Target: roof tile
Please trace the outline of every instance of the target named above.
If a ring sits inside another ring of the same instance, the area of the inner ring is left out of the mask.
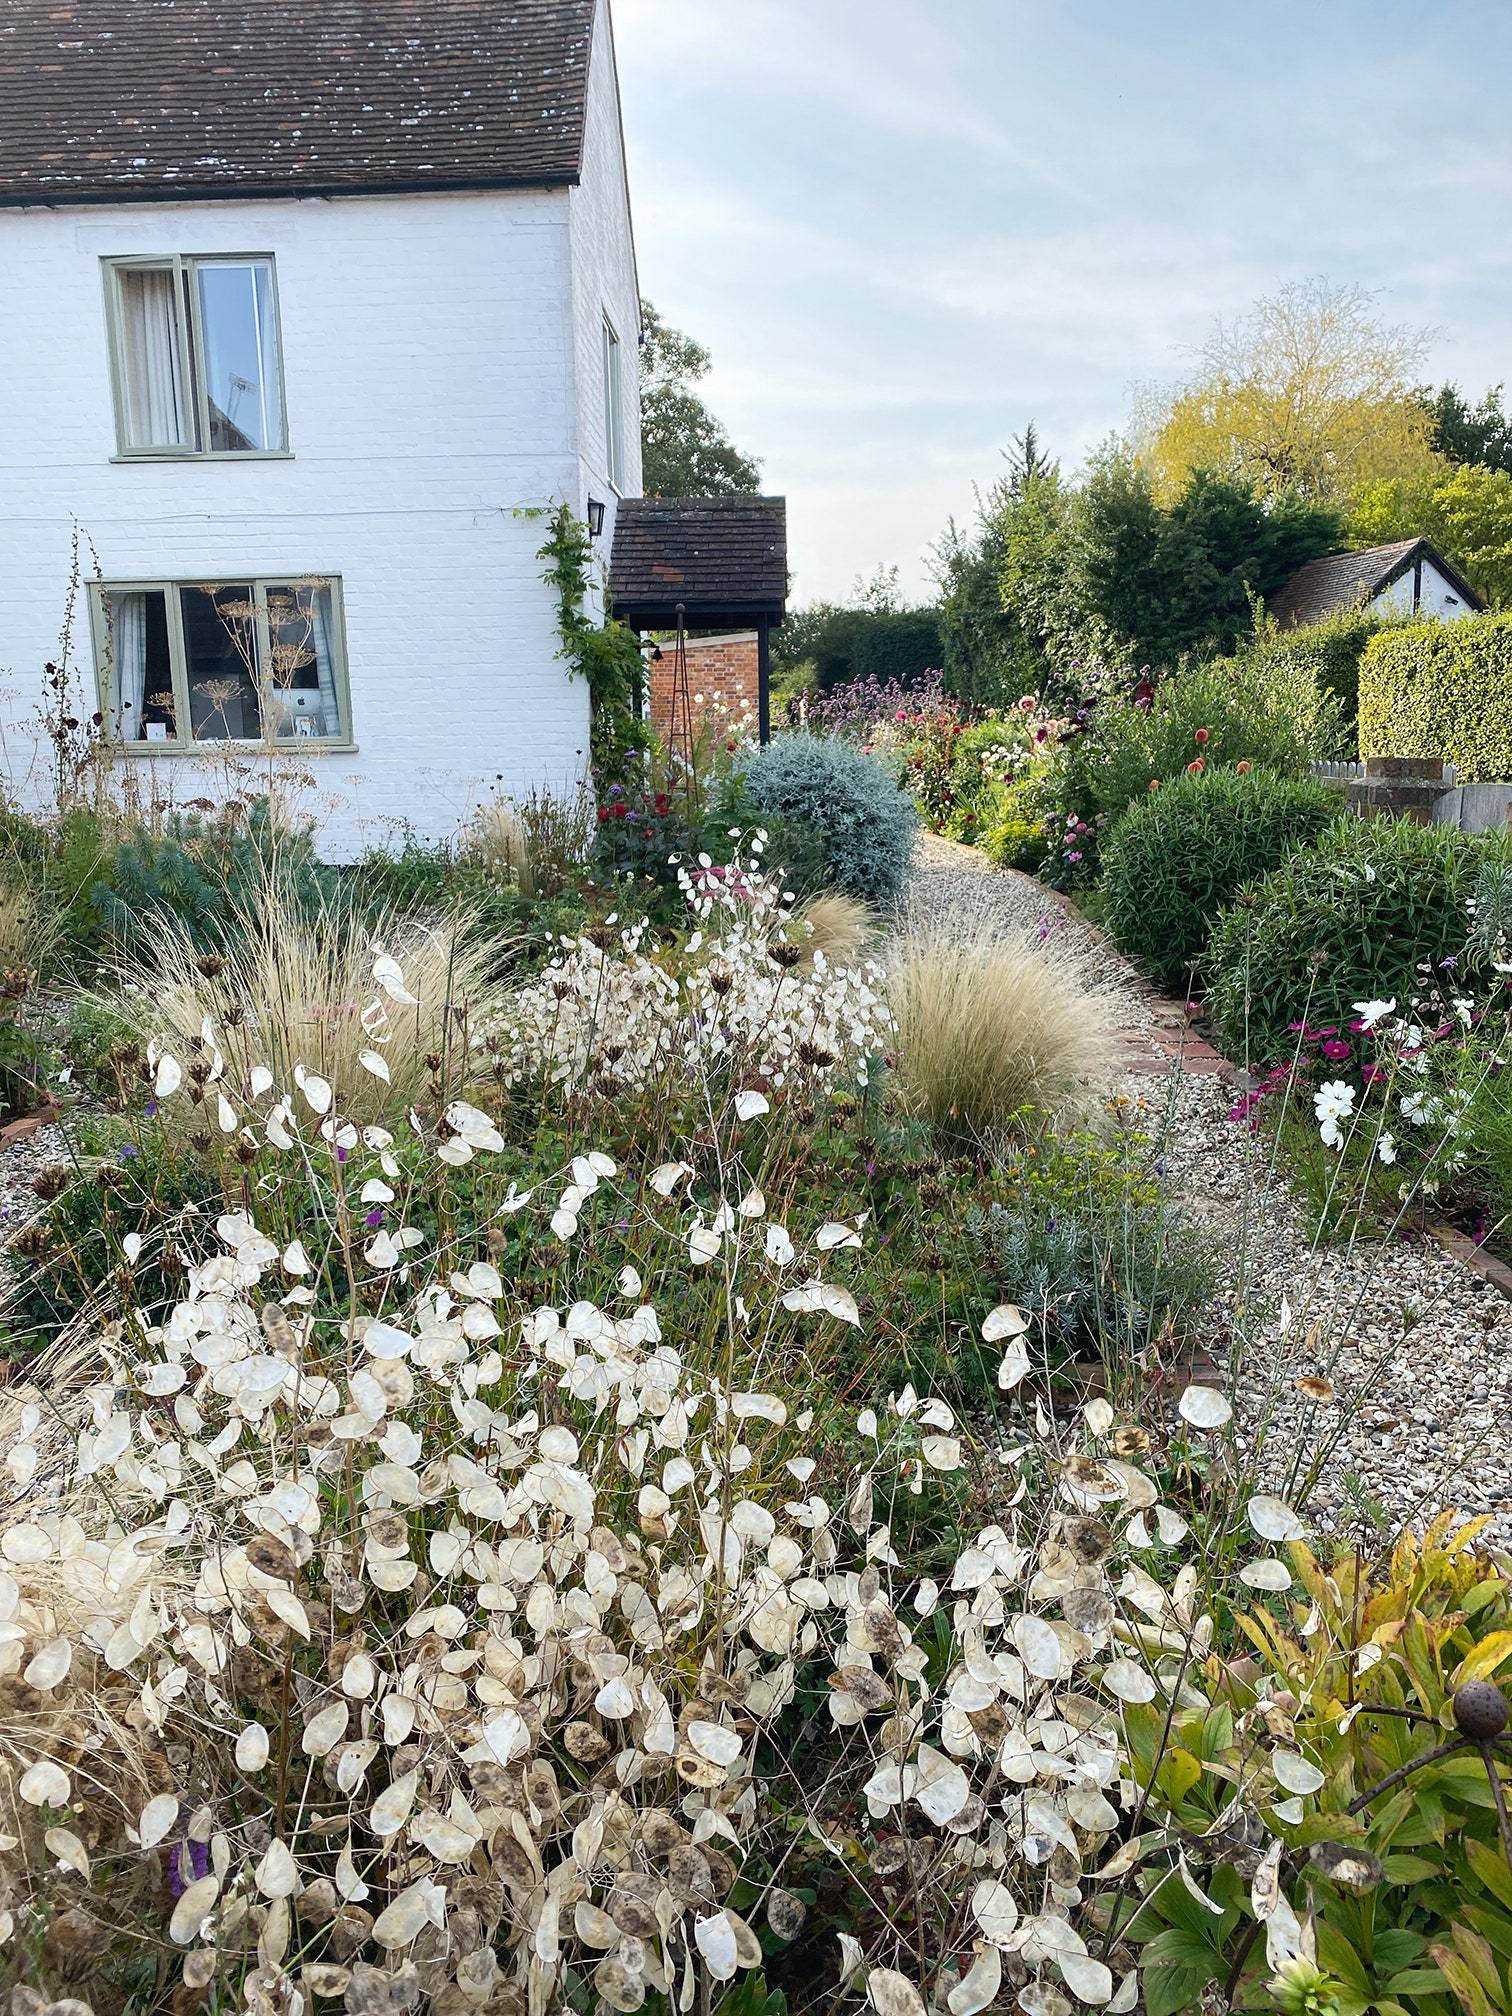
[[[610,574],[610,599],[617,610],[650,620],[649,611],[671,612],[680,601],[690,623],[711,612],[765,613],[781,621],[787,593],[786,505],[783,497],[721,496],[689,499],[625,498],[617,508]]]
[[[0,203],[358,192],[573,182],[579,174],[595,0],[79,0],[50,8],[44,0],[7,0],[0,23]]]

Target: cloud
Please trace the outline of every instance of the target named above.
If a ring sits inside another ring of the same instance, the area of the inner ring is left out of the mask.
[[[1122,0],[726,0],[614,0],[643,283],[664,314],[711,346],[710,403],[787,497],[800,595],[837,593],[883,558],[924,589],[922,555],[949,515],[970,513],[973,481],[992,482],[1001,445],[1031,418],[1071,464],[1126,420],[1132,383],[1179,377],[1211,326],[1287,282],[1320,273],[1379,289],[1389,318],[1440,329],[1429,368],[1463,375],[1473,391],[1511,372],[1512,250],[1503,228],[1512,179],[1500,83],[1512,54],[1512,11],[1474,7],[1474,35],[1428,36],[1407,0],[1268,1],[1261,35],[1252,7],[1184,0],[1133,10]]]

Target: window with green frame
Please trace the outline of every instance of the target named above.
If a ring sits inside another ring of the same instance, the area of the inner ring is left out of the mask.
[[[127,457],[177,457],[286,453],[287,443],[274,268],[271,254],[122,258],[104,260],[119,455]]]
[[[97,584],[91,603],[101,715],[108,740],[146,755],[226,742],[295,742],[342,746],[352,742],[340,583],[334,576],[289,580],[248,579],[237,582],[133,582]]]

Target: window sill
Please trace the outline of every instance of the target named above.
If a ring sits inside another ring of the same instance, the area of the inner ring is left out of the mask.
[[[232,463],[285,460],[295,459],[293,450],[210,451],[166,450],[158,452],[151,451],[117,452],[108,458],[111,464],[134,465],[156,465],[211,462]]]
[[[261,759],[266,756],[348,754],[359,753],[359,745],[352,741],[336,741],[311,738],[299,738],[273,744],[251,741],[218,740],[192,745],[152,743],[118,744],[106,742],[99,745],[106,756],[141,760],[184,759],[212,760],[224,754]]]

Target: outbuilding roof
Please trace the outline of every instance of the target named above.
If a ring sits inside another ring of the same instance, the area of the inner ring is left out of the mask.
[[[1326,555],[1301,567],[1268,602],[1268,611],[1282,630],[1298,627],[1371,600],[1422,560],[1428,560],[1446,578],[1472,611],[1485,608],[1484,601],[1425,537],[1419,537],[1375,547]]]
[[[587,80],[596,0],[8,0],[0,14],[0,204],[360,193],[570,183],[580,173]]]
[[[784,616],[787,590],[786,506],[784,497],[720,496],[694,499],[624,498],[617,507],[610,571],[610,599],[616,614],[645,628],[673,627],[680,603],[688,627],[746,623],[761,618],[779,624]]]

